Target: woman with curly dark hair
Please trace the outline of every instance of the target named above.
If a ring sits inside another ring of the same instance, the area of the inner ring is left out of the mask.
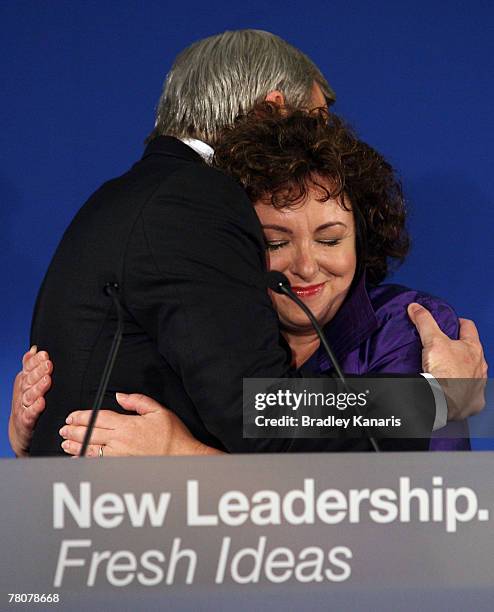
[[[446,334],[455,338],[458,331],[458,320],[453,310],[441,300],[397,285],[380,285],[393,265],[401,263],[408,252],[409,240],[405,225],[406,211],[401,186],[392,167],[378,152],[357,138],[340,118],[321,109],[310,114],[263,104],[225,131],[215,153],[214,164],[241,182],[254,205],[263,227],[269,268],[284,272],[298,296],[311,308],[326,334],[345,372],[353,374],[381,372],[410,374],[421,372],[421,344],[414,327],[408,317],[406,307],[411,302],[419,302],[428,308]],[[304,313],[284,295],[272,294],[285,336],[292,350],[297,367],[304,365],[306,372],[322,374],[331,368],[324,351],[318,351],[319,339]]]
[[[416,374],[421,371],[421,341],[407,314],[407,305],[415,301],[427,306],[445,334],[455,338],[458,332],[458,319],[451,307],[439,299],[401,286],[380,284],[386,277],[393,264],[401,263],[408,252],[409,240],[405,225],[406,211],[401,187],[390,164],[377,152],[363,142],[336,116],[321,109],[310,113],[277,107],[264,102],[223,133],[214,155],[213,164],[236,179],[246,191],[260,219],[265,238],[268,268],[284,272],[295,293],[310,307],[324,331],[344,371],[349,374],[385,373]],[[328,373],[332,367],[324,351],[319,348],[319,338],[302,310],[283,295],[273,294],[272,298],[279,316],[282,332],[292,351],[294,365],[310,376]],[[180,437],[181,454],[219,453],[195,440],[175,415],[169,411],[172,435]],[[432,449],[468,449],[468,440],[432,440]]]

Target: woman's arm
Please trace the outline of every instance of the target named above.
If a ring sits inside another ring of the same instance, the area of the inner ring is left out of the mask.
[[[122,415],[112,411],[104,410],[100,411],[87,452],[87,456],[100,456],[100,447],[103,446],[103,456],[150,455],[204,455],[223,454],[221,451],[203,444],[193,437],[189,430],[175,414],[149,397],[139,394],[119,394],[116,397],[119,404],[134,415]],[[16,376],[13,387],[11,415],[9,421],[9,441],[17,457],[26,457],[29,453],[29,446],[36,423],[45,406],[44,396],[52,384],[53,365],[46,351],[39,351],[34,346],[22,357],[23,370]],[[64,440],[61,445],[67,454],[78,455],[80,451],[91,413],[88,409],[72,413],[67,420],[67,424],[60,430]]]
[[[53,365],[45,351],[37,352],[37,347],[33,346],[22,358],[22,369],[15,378],[13,386],[11,411],[8,430],[10,444],[17,457],[24,457],[28,455],[33,431],[39,416],[45,408],[44,396],[51,386],[51,376]]]
[[[124,415],[108,410],[102,410],[98,415],[87,451],[87,457],[101,457],[100,448],[103,456],[146,456],[213,455],[224,454],[223,452],[203,444],[193,437],[189,430],[175,414],[151,398],[141,394],[128,394],[116,393],[117,402],[127,411],[137,413],[134,415]],[[61,446],[67,454],[77,456],[80,452],[91,414],[89,410],[71,412],[67,419],[67,424],[61,428],[60,433],[64,440]]]

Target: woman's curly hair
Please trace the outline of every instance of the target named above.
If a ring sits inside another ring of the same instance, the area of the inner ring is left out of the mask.
[[[365,269],[368,281],[377,284],[385,278],[392,262],[401,263],[408,252],[409,237],[405,227],[406,212],[402,189],[391,165],[375,150],[357,138],[351,129],[337,116],[319,108],[309,113],[299,110],[278,107],[270,103],[261,103],[246,115],[239,117],[235,125],[223,131],[215,152],[213,164],[237,180],[243,186],[252,202],[267,198],[275,208],[302,205],[311,188],[316,188],[322,202],[332,198],[340,198],[340,204],[345,207],[342,195],[346,195],[351,204],[355,219],[358,265],[356,279]]]

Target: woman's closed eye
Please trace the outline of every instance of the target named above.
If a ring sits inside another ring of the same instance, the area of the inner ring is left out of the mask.
[[[289,244],[289,240],[266,240],[265,244],[268,251],[275,251],[280,249]],[[319,239],[315,241],[319,244],[324,245],[322,246],[332,247],[336,246],[341,243],[341,238],[336,238],[332,239]]]
[[[317,240],[318,243],[327,246],[331,247],[336,246],[340,244],[341,240],[340,238],[337,238],[333,239],[321,239]]]
[[[265,243],[266,245],[266,249],[269,251],[275,251],[287,245],[290,242],[287,240],[275,240],[267,241],[266,239]]]

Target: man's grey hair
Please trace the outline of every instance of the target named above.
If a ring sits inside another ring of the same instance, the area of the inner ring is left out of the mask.
[[[147,141],[159,135],[168,135],[180,138],[197,138],[214,145],[220,130],[232,124],[239,114],[249,111],[257,101],[262,101],[269,92],[277,90],[283,94],[287,106],[304,107],[310,100],[314,82],[318,84],[329,105],[335,101],[335,94],[315,64],[303,53],[276,35],[264,31],[248,29],[249,30],[229,31],[196,42],[179,54],[167,76],[157,108],[155,128]]]

